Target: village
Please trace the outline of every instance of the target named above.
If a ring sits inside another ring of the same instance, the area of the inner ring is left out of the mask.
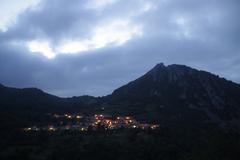
[[[92,130],[94,131],[99,130],[107,130],[126,129],[140,129],[144,130],[149,129],[153,130],[159,127],[159,125],[157,124],[140,123],[132,117],[130,116],[118,116],[114,117],[109,115],[97,114],[90,116],[83,115],[79,114],[49,114],[54,121],[54,123],[46,126],[35,126],[24,128],[23,130],[27,132],[34,131],[47,131],[51,132],[62,131],[83,131],[81,132]]]

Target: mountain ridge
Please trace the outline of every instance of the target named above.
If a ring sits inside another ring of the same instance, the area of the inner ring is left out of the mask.
[[[168,124],[190,123],[195,124],[215,123],[221,126],[229,126],[240,127],[240,85],[208,72],[199,70],[183,65],[174,64],[166,66],[162,63],[159,63],[144,75],[113,91],[110,95],[102,97],[83,96],[67,98],[62,98],[48,94],[36,88],[28,88],[22,89],[10,88],[0,85],[0,102],[1,106],[8,110],[8,108],[18,108],[18,110],[22,108],[32,111],[33,110],[44,112],[74,112],[78,111],[91,113],[98,112],[109,114],[118,114],[131,115],[143,120],[152,120]]]

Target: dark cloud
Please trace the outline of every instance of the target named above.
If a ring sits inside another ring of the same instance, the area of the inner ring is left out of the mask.
[[[210,71],[225,77],[236,82],[240,82],[240,77],[238,73],[240,69],[240,24],[238,17],[240,10],[240,5],[238,0],[204,0],[200,1],[184,0],[180,1],[176,0],[154,0],[148,1],[151,5],[142,0],[118,1],[101,9],[86,9],[85,5],[88,1],[70,0],[43,0],[38,9],[28,9],[19,16],[17,23],[11,26],[7,32],[0,33],[0,83],[11,86],[18,87],[38,87],[48,92],[62,96],[69,96],[86,94],[97,95],[104,95],[109,94],[116,88],[138,77],[146,72],[153,67],[156,63],[163,62],[167,64],[177,63],[184,64],[201,69]],[[85,53],[68,55],[64,54],[57,55],[55,59],[49,60],[37,53],[30,53],[24,44],[27,41],[38,39],[44,39],[50,41],[52,45],[58,44],[62,39],[87,38],[95,26],[117,19],[130,19],[132,23],[142,25],[142,29],[143,35],[132,39],[120,46],[110,45],[100,49],[89,51]]]

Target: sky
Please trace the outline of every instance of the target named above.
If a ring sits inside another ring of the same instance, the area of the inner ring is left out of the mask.
[[[0,83],[7,86],[20,88],[31,87],[37,87],[49,93],[62,97],[67,97],[85,95],[102,96],[111,94],[113,90],[135,79],[144,74],[158,63],[171,64],[183,64],[199,69],[208,71],[226,78],[240,84],[240,23],[239,19],[240,11],[240,0],[117,0],[4,0],[0,0]]]

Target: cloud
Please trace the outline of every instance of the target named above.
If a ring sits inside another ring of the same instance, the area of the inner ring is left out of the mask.
[[[115,20],[110,23],[104,24],[102,27],[101,25],[95,28],[94,27],[93,33],[90,37],[90,38],[77,41],[63,42],[63,44],[58,47],[57,50],[58,53],[76,53],[102,48],[107,46],[108,45],[115,45],[117,46],[122,45],[135,36],[139,36],[142,34],[141,29],[141,27],[136,25],[132,25],[128,20]]]
[[[140,76],[153,67],[156,63],[163,62],[167,64],[178,63],[210,71],[240,83],[240,76],[237,74],[240,68],[240,24],[238,20],[240,2],[236,0],[223,1],[207,0],[198,1],[186,0],[179,1],[175,0],[108,0],[104,1],[88,0],[43,0],[34,8],[28,8],[17,16],[16,23],[9,25],[5,32],[0,32],[0,82],[10,86],[21,87],[28,87],[32,86],[41,88],[48,92],[62,96],[69,96],[87,94],[99,96],[109,94],[118,87]]]
[[[91,50],[93,50],[105,47],[109,45],[118,46],[122,45],[136,36],[140,36],[142,35],[141,26],[140,26],[133,24],[128,20],[114,20],[109,23],[102,25],[100,25],[93,29],[93,33],[91,34],[89,38],[77,40],[63,40],[60,45],[53,47],[51,47],[50,42],[46,41],[32,40],[34,41],[26,42],[26,45],[30,52],[39,53],[50,59],[54,58],[59,54],[70,54],[84,52]]]
[[[28,47],[30,52],[34,52],[36,53],[40,52],[41,53],[46,57],[50,59],[55,57],[56,55],[57,54],[53,52],[52,48],[51,48],[49,43],[47,42],[31,41],[29,42],[27,42],[27,47]]]
[[[22,0],[21,3],[18,3],[18,0],[9,0],[7,1],[1,1],[1,5],[0,8],[1,12],[0,17],[1,21],[0,22],[0,30],[3,30],[1,31],[6,32],[9,25],[16,23],[16,19],[18,15],[19,14],[28,8],[33,8],[41,1],[39,0]]]
[[[96,0],[90,0],[86,3],[85,7],[88,9],[98,9],[96,10],[101,9],[102,9],[107,6],[116,2],[118,1],[116,0],[100,0],[102,1]]]

